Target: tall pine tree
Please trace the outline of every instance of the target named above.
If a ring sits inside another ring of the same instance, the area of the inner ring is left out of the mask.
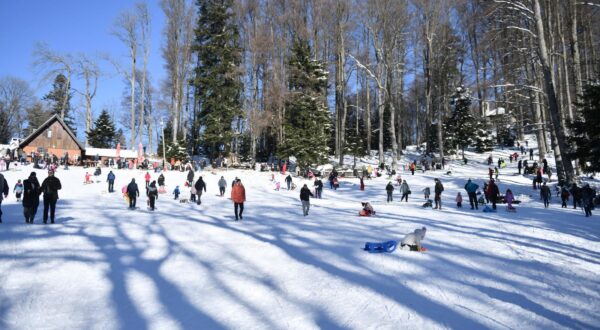
[[[199,112],[193,123],[193,130],[201,131],[202,146],[211,158],[217,156],[222,145],[225,155],[230,151],[230,146],[235,134],[232,125],[234,119],[242,115],[242,106],[241,101],[242,89],[240,64],[242,59],[242,50],[239,44],[239,31],[234,19],[233,0],[198,0],[199,14],[195,34],[195,41],[193,49],[197,54],[198,58],[193,84],[197,93]]]
[[[62,118],[66,125],[76,134],[76,125],[75,125],[70,102],[72,95],[70,84],[67,79],[63,74],[58,74],[53,83],[53,89],[49,93],[45,95],[43,99],[49,103],[51,115],[57,114],[60,118],[64,110],[64,117]]]
[[[116,138],[116,133],[115,126],[106,110],[103,110],[102,112],[95,122],[93,127],[87,134],[88,144],[93,147],[100,148],[115,148],[117,143]]]
[[[290,95],[285,103],[285,139],[281,145],[278,154],[280,158],[286,158],[292,156],[296,157],[297,162],[301,169],[305,169],[312,164],[319,164],[326,160],[329,152],[328,141],[331,124],[330,112],[324,102],[327,90],[328,73],[324,68],[324,64],[312,59],[309,43],[305,40],[296,40],[291,51],[291,57],[288,63],[288,68],[290,75],[288,83]]]
[[[590,85],[586,86],[581,100],[577,105],[580,111],[578,118],[571,126],[571,136],[570,141],[573,146],[571,155],[579,160],[580,165],[585,173],[600,172],[600,83]]]

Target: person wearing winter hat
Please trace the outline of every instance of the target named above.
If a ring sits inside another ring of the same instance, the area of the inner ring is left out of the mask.
[[[32,224],[39,205],[40,185],[35,172],[31,172],[31,173],[28,179],[24,180],[23,185],[24,190],[22,202],[24,216],[25,216],[26,223]]]
[[[54,170],[48,170],[48,176],[43,182],[41,186],[41,190],[43,194],[44,206],[43,220],[46,225],[48,218],[48,211],[50,211],[50,219],[52,224],[56,223],[55,222],[55,214],[56,204],[58,200],[58,191],[62,188],[60,180],[54,176]]]
[[[422,227],[422,228],[414,230],[414,232],[408,234],[403,238],[401,242],[401,246],[403,250],[418,251],[423,251],[423,246],[422,248],[421,243],[424,239],[426,232],[426,227]]]

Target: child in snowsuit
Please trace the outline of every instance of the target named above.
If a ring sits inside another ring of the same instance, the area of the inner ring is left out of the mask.
[[[514,200],[514,196],[511,190],[509,189],[508,188],[505,194],[505,200],[507,204],[507,209],[510,211],[516,210],[515,209],[512,205],[512,204]]]
[[[173,192],[174,197],[175,195],[174,199],[177,200],[179,196],[180,192],[179,186],[176,186]]]
[[[423,251],[423,246],[422,248],[421,243],[425,236],[426,232],[426,227],[422,227],[421,229],[417,229],[412,233],[408,234],[403,238],[401,242],[401,246],[403,250],[416,251]]]
[[[463,201],[462,197],[461,192],[458,192],[456,198],[457,208],[462,208],[462,199]]]
[[[374,214],[375,214],[375,212],[372,206],[369,202],[363,202],[361,203],[363,207],[363,208],[359,213],[360,216],[370,216]]]
[[[431,188],[427,187],[422,190],[423,191],[425,200],[428,200],[430,197],[430,189]]]
[[[20,179],[19,179],[14,188],[13,191],[14,192],[16,196],[17,202],[20,202],[23,191],[23,184],[22,184]]]
[[[90,181],[90,177],[91,177],[89,173],[87,172],[86,171],[85,178],[85,184],[89,184],[91,183]]]

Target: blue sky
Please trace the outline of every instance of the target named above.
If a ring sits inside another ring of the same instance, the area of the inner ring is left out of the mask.
[[[36,42],[46,42],[52,50],[63,53],[77,53],[81,52],[92,55],[102,52],[108,53],[128,68],[127,48],[115,37],[110,34],[113,21],[121,11],[132,8],[137,1],[129,0],[16,0],[0,0],[0,76],[15,76],[28,82],[39,99],[51,89],[51,82],[40,82],[42,76],[32,66],[32,53]],[[105,74],[99,82],[97,94],[92,103],[96,117],[104,107],[114,111],[120,110],[122,94],[125,84],[123,78],[117,74],[110,64],[100,61],[101,68]],[[164,23],[164,16],[157,1],[148,1],[152,24],[151,46],[152,50],[149,59],[149,69],[153,86],[157,87],[165,75],[164,62],[161,56],[162,38],[162,31]],[[83,110],[83,103],[76,96],[71,105]],[[83,86],[76,80],[73,85]]]

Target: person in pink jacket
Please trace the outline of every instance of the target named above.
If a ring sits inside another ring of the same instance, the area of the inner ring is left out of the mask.
[[[457,207],[460,208],[462,207],[462,202],[463,198],[462,197],[461,192],[458,192],[456,198]]]

